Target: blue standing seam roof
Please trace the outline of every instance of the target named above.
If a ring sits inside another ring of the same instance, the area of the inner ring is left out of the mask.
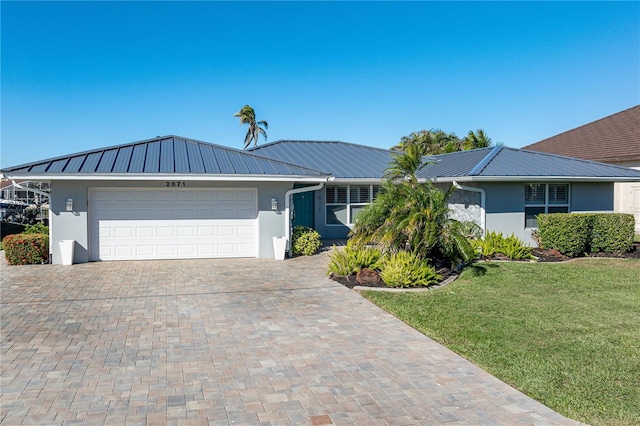
[[[394,151],[390,150],[359,145],[336,141],[312,141],[284,140],[273,142],[249,149],[250,151],[264,157],[292,163],[331,174],[334,178],[357,179],[381,179],[392,158]]]
[[[330,175],[345,179],[382,179],[385,171],[396,152],[389,150],[339,142],[311,141],[277,141],[250,149],[249,152],[174,136],[165,136],[143,141],[59,157],[4,169],[3,173],[42,174],[136,174],[143,173],[184,174],[265,175],[326,177]],[[499,146],[492,148],[483,148],[428,157],[431,162],[417,174],[419,178],[434,179],[443,178],[493,178],[507,181],[511,178],[529,177],[540,180],[550,177],[583,178],[640,178],[640,171],[624,167],[544,153]]]
[[[4,169],[4,173],[75,174],[131,174],[136,173],[193,174],[258,175],[324,177],[328,174],[298,165],[265,158],[249,152],[174,136],[166,136],[152,139],[59,157]]]

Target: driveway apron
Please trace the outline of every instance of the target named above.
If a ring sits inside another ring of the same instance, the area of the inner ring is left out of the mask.
[[[23,424],[154,424],[195,425],[218,424],[259,424],[268,425],[313,424],[405,425],[420,424],[577,424],[519,392],[390,315],[347,288],[326,278],[327,254],[281,261],[258,259],[106,262],[67,266],[55,265],[9,266],[1,260],[1,343],[0,424]]]

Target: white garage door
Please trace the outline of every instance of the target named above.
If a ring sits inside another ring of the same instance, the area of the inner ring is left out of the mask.
[[[172,189],[168,190],[116,189],[91,189],[90,194],[90,260],[126,260],[237,257],[257,257],[257,191],[253,189],[210,189],[202,190]]]

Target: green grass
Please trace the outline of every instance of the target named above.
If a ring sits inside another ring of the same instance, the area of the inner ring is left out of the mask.
[[[457,281],[439,290],[421,293],[397,293],[365,292],[364,296],[407,323],[535,399],[568,417],[593,425],[640,425],[640,261],[633,259],[581,259],[566,263],[482,263],[466,270]]]

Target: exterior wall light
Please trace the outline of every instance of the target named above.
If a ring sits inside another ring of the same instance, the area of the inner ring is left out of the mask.
[[[278,211],[278,203],[277,198],[273,197],[271,199],[271,210],[274,211]]]

